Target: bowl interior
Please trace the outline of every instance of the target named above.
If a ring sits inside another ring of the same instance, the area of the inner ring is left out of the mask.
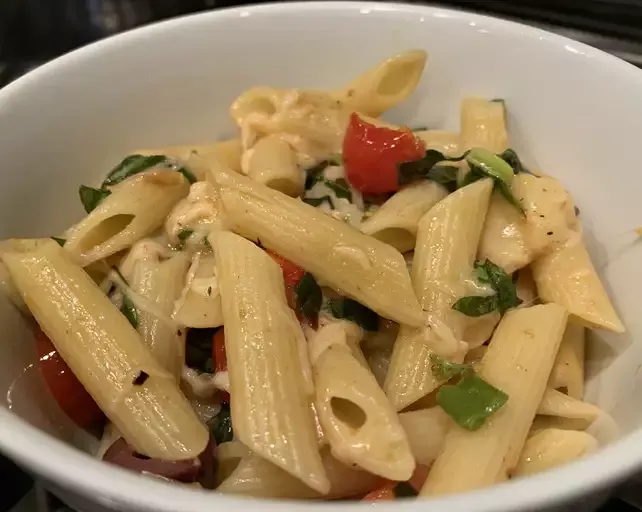
[[[638,136],[642,131],[642,72],[586,46],[539,31],[497,20],[435,8],[386,4],[308,4],[235,9],[176,20],[104,41],[51,63],[0,92],[0,168],[3,184],[0,188],[0,237],[56,235],[83,214],[76,192],[80,183],[95,185],[111,166],[133,149],[213,140],[236,134],[226,112],[231,102],[242,90],[255,85],[310,88],[336,87],[387,56],[411,48],[425,48],[431,56],[423,80],[411,99],[385,117],[403,124],[458,129],[459,101],[469,94],[507,100],[511,143],[529,163],[561,179],[576,199],[586,231],[588,245],[629,331],[625,335],[595,334],[590,344],[588,399],[610,411],[624,435],[642,425],[642,411],[637,399],[642,387],[642,319],[637,306],[642,271],[637,263],[640,255],[633,231],[642,216],[639,201]],[[36,357],[27,325],[4,299],[0,299],[0,322],[5,336],[0,346],[0,389],[6,391],[1,402],[33,425],[82,448],[92,448],[92,439],[71,426],[43,392],[41,378],[31,365]]]

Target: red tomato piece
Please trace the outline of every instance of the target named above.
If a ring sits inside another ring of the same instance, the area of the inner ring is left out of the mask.
[[[305,270],[275,253],[268,250],[267,252],[282,268],[286,291],[286,295],[289,306],[296,311],[296,303],[295,290],[296,286],[305,273]]]
[[[343,160],[347,178],[351,185],[362,193],[372,195],[394,192],[399,189],[397,165],[403,162],[418,160],[425,155],[425,147],[424,142],[415,137],[409,129],[396,130],[376,126],[362,120],[357,114],[353,113],[343,141]]]
[[[59,354],[50,340],[39,328],[36,334],[36,345],[39,361],[38,366],[53,397],[64,412],[81,428],[90,429],[101,425],[105,420],[104,414]]]
[[[213,353],[212,356],[215,362],[215,372],[223,371],[227,371],[228,367],[226,355],[224,328],[220,327],[216,332],[213,337],[212,349]],[[225,391],[221,391],[221,399],[228,402],[230,401],[230,397],[229,393]]]
[[[367,494],[363,497],[362,501],[372,502],[383,501],[391,501],[395,500],[395,488],[398,482],[386,482],[380,487],[374,490]]]

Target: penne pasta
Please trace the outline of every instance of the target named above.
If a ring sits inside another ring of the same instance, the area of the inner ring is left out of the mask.
[[[452,426],[452,421],[440,407],[432,407],[428,409],[424,409],[408,412],[399,413],[399,420],[408,438],[412,452],[417,464],[428,466],[436,459],[442,448],[444,439],[448,430]]]
[[[461,297],[468,294],[466,283],[472,276],[474,259],[492,187],[491,180],[481,180],[458,190],[440,202],[422,217],[419,226],[412,270],[412,281],[422,307],[430,313],[432,328],[424,330],[402,326],[395,344],[389,370],[384,386],[385,391],[396,410],[401,410],[437,388],[440,382],[432,373],[430,357],[432,353],[457,357],[461,360],[464,354],[460,343],[466,324],[466,316],[452,309],[452,304]]]
[[[268,135],[257,142],[253,147],[250,155],[247,176],[258,182],[292,197],[298,197],[303,194],[305,178],[304,173],[298,166],[296,155],[292,148],[277,135]]]
[[[529,437],[525,444],[517,465],[512,472],[512,476],[519,477],[535,474],[575,460],[597,449],[598,443],[596,439],[588,433],[569,430],[551,428],[540,431]]]
[[[476,431],[468,431],[454,425],[447,433],[442,451],[436,460],[421,491],[422,496],[445,494],[475,489],[505,480],[509,472],[516,466],[530,427],[543,396],[546,385],[567,322],[567,312],[557,305],[549,304],[509,311],[501,321],[482,360],[479,376],[508,395],[508,402],[486,424]]]
[[[406,481],[412,476],[415,464],[406,435],[394,410],[369,369],[358,345],[360,331],[356,325],[343,321],[328,324],[320,328],[311,342],[310,350],[316,388],[316,408],[325,437],[329,443],[334,456],[347,465],[355,465],[370,472],[391,480]]]
[[[352,81],[333,95],[352,111],[363,113],[369,116],[376,117],[405,100],[415,89],[422,75],[427,59],[427,53],[422,50],[412,50],[396,55],[385,60]]]
[[[608,296],[598,276],[588,253],[583,243],[577,239],[571,239],[567,244],[540,257],[534,261],[532,266],[533,276],[542,302],[559,304],[568,310],[574,320],[579,323],[592,328],[604,329],[619,333],[624,332],[625,329]]]
[[[299,346],[305,339],[294,313],[287,305],[281,269],[265,252],[250,242],[232,233],[222,231],[213,243],[217,264],[217,272],[221,293],[225,326],[225,344],[230,382],[230,393],[235,397],[230,404],[235,436],[255,453],[277,465],[320,493],[328,493],[329,483],[319,455],[317,437],[305,384]]]
[[[189,185],[181,173],[170,171],[150,171],[132,177],[113,187],[111,194],[107,197],[84,219],[65,233],[66,243],[64,247],[73,257],[83,267],[128,248],[142,238],[147,236],[160,227],[175,204],[188,193]]]
[[[52,240],[25,241],[21,250],[19,243],[2,256],[14,283],[39,324],[76,376],[131,446],[139,453],[151,457],[168,460],[196,458],[204,449],[209,438],[206,428],[198,420],[174,379],[156,360],[142,342],[135,330],[84,271],[71,260],[69,253]]]
[[[424,214],[437,203],[446,197],[447,193],[441,186],[434,182],[428,181],[422,181],[410,185],[400,190],[387,201],[368,219],[361,223],[360,229],[364,233],[374,237],[394,247],[403,253],[414,249],[419,221]]]
[[[549,381],[549,386],[554,389],[561,390],[570,397],[580,400],[584,395],[585,335],[585,328],[573,321],[569,321]]]
[[[285,471],[268,461],[254,454],[250,454],[242,458],[234,471],[217,488],[217,492],[236,494],[255,497],[290,499],[306,499],[323,498],[327,499],[348,498],[363,495],[378,486],[381,482],[381,478],[365,471],[347,466],[335,459],[325,448],[321,453],[324,469],[330,481],[330,489],[328,493],[323,495],[312,489]]]
[[[468,150],[478,146],[496,153],[501,153],[508,148],[508,138],[506,126],[506,113],[504,101],[489,101],[479,98],[465,98],[461,105],[461,150]]]
[[[595,405],[572,398],[554,389],[547,388],[537,411],[538,415],[554,416],[563,418],[585,420],[588,426],[602,414],[602,410]]]
[[[449,157],[457,157],[461,155],[462,151],[460,147],[461,142],[459,133],[450,132],[438,130],[423,130],[414,132],[415,136],[424,142],[426,149],[434,149]]]
[[[414,295],[404,259],[397,250],[330,217],[319,210],[240,176],[221,172],[211,176],[219,187],[230,228],[241,235],[253,240],[260,240],[262,245],[303,268],[343,295],[352,297],[381,315],[401,323],[418,326],[423,323],[423,313]]]

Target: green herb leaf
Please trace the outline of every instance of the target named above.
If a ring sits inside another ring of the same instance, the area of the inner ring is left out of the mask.
[[[466,296],[459,299],[453,304],[452,309],[460,312],[469,317],[479,317],[490,313],[498,309],[499,305],[498,299],[496,295],[490,296]]]
[[[430,179],[436,181],[433,177],[441,177],[443,172],[430,174],[434,167],[441,162],[447,161],[456,162],[464,160],[468,153],[464,153],[461,157],[448,157],[436,150],[428,149],[423,158],[415,161],[405,162],[398,165],[398,181],[399,185],[404,185],[419,179]],[[452,170],[448,172],[452,173]]]
[[[437,393],[437,402],[442,408],[457,424],[466,429],[473,431],[478,429],[485,423],[486,419],[503,406],[508,401],[508,395],[493,386],[478,376],[472,374],[464,376],[457,385],[443,385]]]
[[[63,248],[66,243],[66,239],[55,237],[52,236],[51,239],[53,239],[55,241]]]
[[[394,488],[395,497],[399,498],[403,498],[418,497],[418,492],[407,482],[401,482]]]
[[[191,237],[194,232],[193,230],[189,229],[183,229],[178,233],[177,238],[182,242],[186,241],[187,239]]]
[[[453,363],[446,358],[432,353],[430,357],[431,365],[431,372],[437,379],[444,380],[449,380],[458,375],[473,371],[472,365]]]
[[[295,288],[296,307],[300,314],[309,319],[314,318],[318,315],[322,301],[322,291],[315,279],[310,273],[305,273],[296,285]]]
[[[503,159],[507,163],[511,166],[515,174],[521,173],[525,173],[532,174],[522,163],[516,152],[512,149],[508,149],[498,156]]]
[[[221,411],[211,420],[208,425],[217,445],[227,442],[232,441],[234,437],[231,415],[229,405],[225,401],[221,405]]]
[[[325,185],[332,190],[335,194],[337,198],[344,198],[351,202],[352,202],[352,193],[348,184],[346,180],[341,178],[334,181],[326,180]]]
[[[495,186],[508,202],[516,208],[525,216],[525,211],[521,203],[517,200],[512,192],[511,188],[505,183],[500,181],[496,181]]]
[[[515,283],[512,280],[501,267],[486,259],[485,261],[476,263],[476,266],[480,266],[484,268],[488,276],[489,282],[491,286],[496,292],[498,301],[498,308],[502,314],[509,309],[519,306],[523,302],[517,295]]]
[[[207,236],[203,239],[203,245],[204,245],[206,249],[212,250],[212,248],[209,240]]]
[[[88,214],[95,209],[103,200],[111,194],[110,190],[96,189],[82,185],[79,188],[79,196],[85,210]]]
[[[425,131],[429,130],[429,127],[427,126],[419,126],[412,128],[411,131],[414,132]]]
[[[135,154],[127,157],[119,164],[110,171],[104,181],[101,187],[111,186],[115,185],[132,176],[140,173],[159,165],[171,165],[167,157],[163,155],[154,155],[146,156]]]
[[[137,328],[139,324],[138,313],[136,309],[132,300],[128,296],[124,295],[122,304],[121,311],[133,327]]]
[[[370,331],[377,331],[379,324],[379,316],[374,312],[365,306],[356,301],[347,298],[345,299],[329,300],[330,311],[335,318],[345,319],[354,322],[364,329]]]
[[[486,283],[484,284],[490,283],[490,278],[487,271],[486,266],[482,262],[476,261],[474,265],[474,270],[477,280],[481,283]]]
[[[183,175],[190,185],[196,183],[197,180],[194,174],[192,173],[187,169],[183,167],[179,167],[175,169],[176,171]]]
[[[326,195],[319,198],[303,198],[302,200],[303,202],[312,206],[317,207],[324,203],[325,202],[327,202],[330,207],[334,209],[334,206],[331,197],[327,195]]]
[[[334,155],[332,159],[324,160],[313,166],[305,170],[306,175],[305,190],[309,190],[317,183],[323,180],[323,173],[327,167],[338,165],[341,164],[334,160]]]

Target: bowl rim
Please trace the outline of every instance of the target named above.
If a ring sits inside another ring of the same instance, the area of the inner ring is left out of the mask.
[[[2,407],[0,411],[0,450],[20,464],[37,472],[50,482],[82,498],[110,507],[127,506],[150,512],[201,512],[213,506],[232,506],[241,511],[284,512],[300,510],[301,502],[266,499],[242,499],[237,496],[217,494],[215,499],[210,492],[179,487],[173,484],[146,478],[107,464],[44,432]],[[633,65],[583,43],[537,28],[516,22],[445,7],[399,3],[311,1],[303,2],[273,3],[216,10],[184,16],[152,24],[109,37],[64,55],[30,72],[0,90],[0,115],[4,106],[18,98],[23,90],[42,80],[112,51],[163,31],[170,27],[220,22],[250,15],[294,14],[335,11],[368,14],[372,12],[414,15],[431,18],[437,17],[482,24],[485,28],[507,32],[519,38],[535,38],[598,63],[642,87],[642,72]],[[413,512],[447,510],[456,512],[483,512],[508,512],[557,505],[600,490],[628,476],[642,466],[642,452],[634,448],[642,444],[642,429],[638,429],[595,453],[573,463],[527,478],[514,480],[483,489],[421,501],[410,500],[378,504],[386,509]],[[306,510],[364,510],[371,504],[316,502],[305,502]]]

